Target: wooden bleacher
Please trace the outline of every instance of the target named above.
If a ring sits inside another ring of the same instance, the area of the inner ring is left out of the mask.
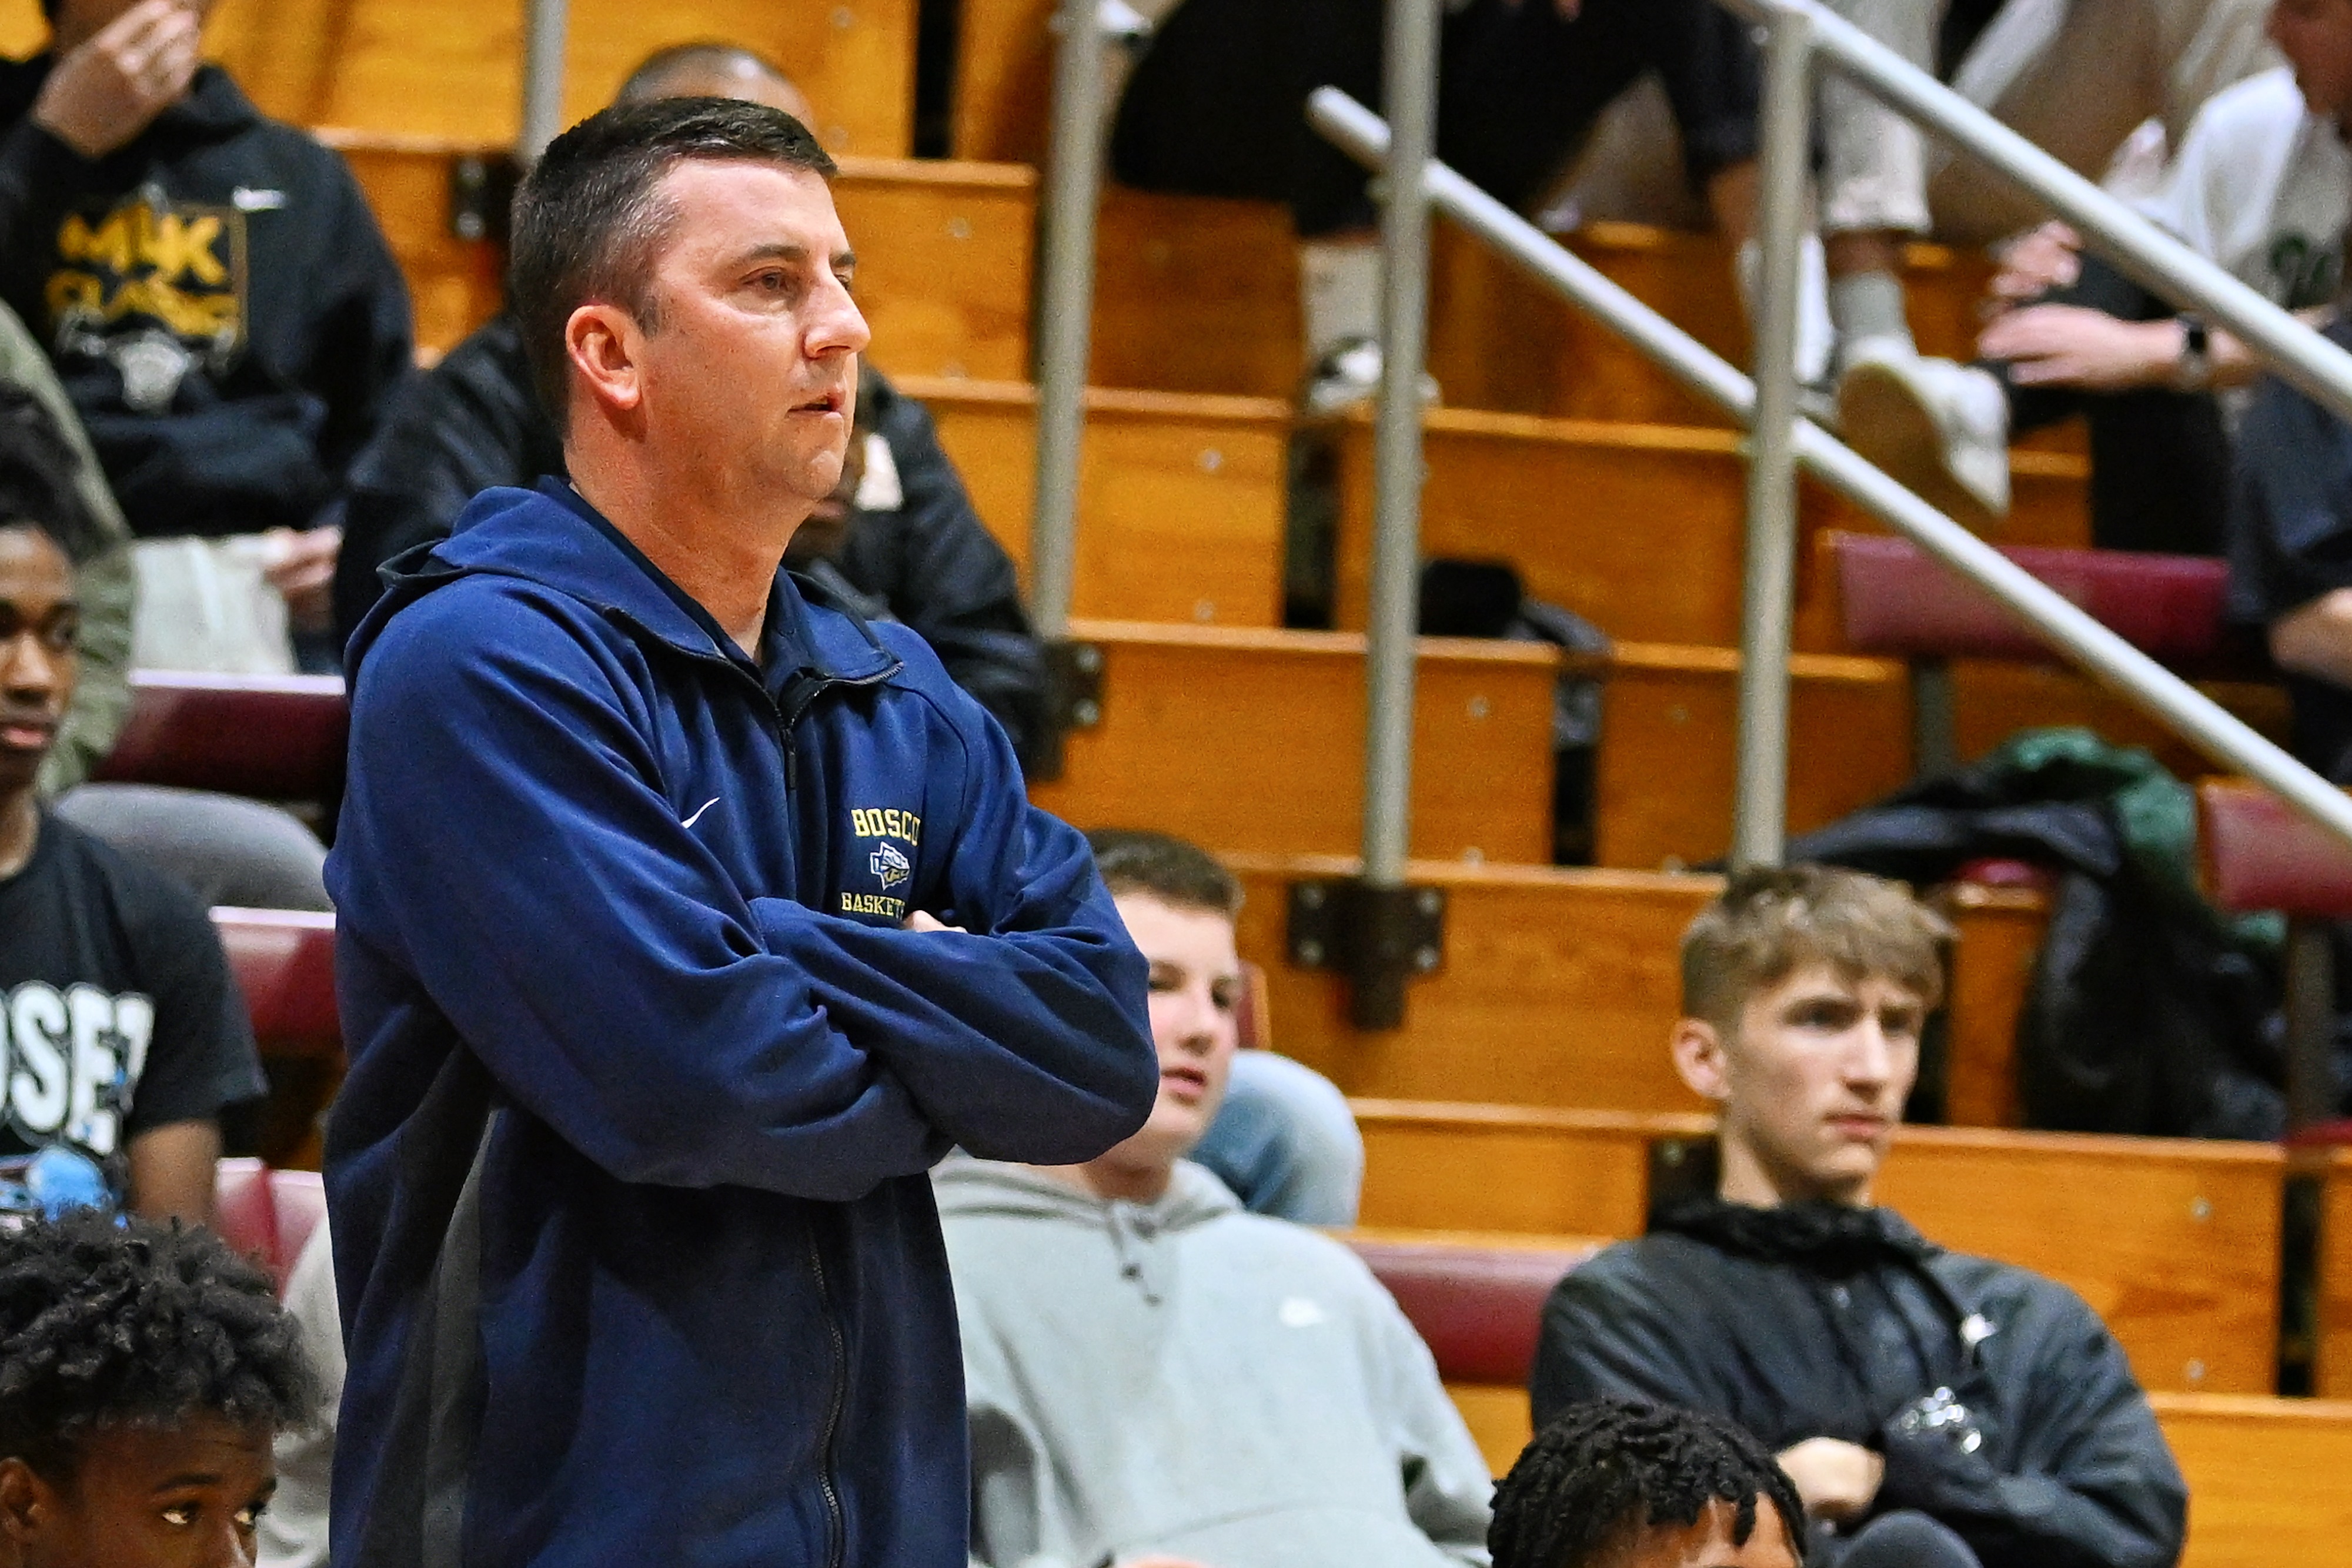
[[[1081,469],[1074,614],[1097,618],[1268,628],[1280,624],[1287,406],[1256,399],[1193,397],[1089,391]],[[928,405],[980,515],[1025,573],[1034,479],[1035,393],[1028,384],[899,376],[896,384]]]
[[[1921,1127],[1901,1128],[1875,1194],[1938,1244],[2030,1268],[2075,1288],[2104,1317],[2149,1388],[2221,1393],[2267,1393],[2275,1387],[2285,1154],[2276,1146]],[[1655,1163],[1706,1136],[1705,1118],[1358,1100],[1368,1162],[1361,1218],[1366,1226],[1517,1232],[1542,1236],[1633,1236],[1642,1233]]]
[[[227,68],[264,113],[291,123],[509,145],[519,127],[523,6],[455,0],[217,0],[206,23],[206,54]],[[745,45],[779,62],[819,108],[819,137],[836,153],[899,158],[912,150],[915,0],[834,0],[827,4],[748,7],[724,0],[572,0],[567,39],[566,123],[605,105],[639,60],[668,44],[719,38]],[[36,6],[12,6],[0,28],[0,51],[20,56],[38,48],[47,36]]]

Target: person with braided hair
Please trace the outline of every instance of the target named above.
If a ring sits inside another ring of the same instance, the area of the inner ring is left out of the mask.
[[[273,1435],[312,1419],[319,1388],[293,1323],[278,1306],[269,1280],[208,1231],[125,1220],[86,1210],[0,1233],[0,1568],[239,1568],[254,1561],[256,1524],[274,1488]]]
[[[1569,1406],[1536,1436],[1498,1486],[1488,1539],[1493,1568],[1801,1568],[1805,1531],[1803,1511],[1794,1485],[1756,1437],[1720,1416],[1606,1397]]]
[[[1852,871],[1800,865],[1738,873],[1683,938],[1683,1011],[1671,1047],[1684,1082],[1720,1107],[1717,1190],[1659,1205],[1645,1238],[1612,1247],[1563,1280],[1548,1302],[1532,1379],[1533,1416],[1541,1427],[1572,1403],[1608,1395],[1705,1411],[1736,1422],[1762,1439],[1794,1482],[1809,1521],[1808,1559],[1832,1568],[2171,1568],[2185,1540],[2186,1485],[2123,1352],[2093,1310],[2066,1287],[2011,1265],[1946,1252],[1872,1199],[1872,1186],[1916,1075],[1921,1027],[1943,991],[1940,947],[1950,929],[1901,886]]]

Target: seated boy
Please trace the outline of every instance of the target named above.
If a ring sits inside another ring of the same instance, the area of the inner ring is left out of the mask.
[[[1098,863],[1131,936],[1150,962],[1150,1014],[1162,1071],[1158,1102],[1144,1129],[1090,1165],[1045,1170],[954,1157],[934,1175],[955,1287],[965,1360],[972,1451],[972,1556],[992,1567],[1354,1568],[1483,1563],[1490,1483],[1483,1458],[1444,1393],[1429,1354],[1394,1303],[1348,1249],[1306,1228],[1247,1214],[1213,1175],[1183,1159],[1214,1117],[1235,1046],[1237,884],[1210,856],[1181,841],[1132,833],[1097,843]]]
[[[1943,988],[1938,947],[1950,931],[1902,887],[1853,872],[1804,866],[1739,873],[1683,938],[1683,1014],[1673,1033],[1673,1059],[1686,1083],[1719,1106],[1719,1194],[1662,1207],[1646,1239],[1612,1247],[1560,1282],[1548,1305],[1533,1376],[1533,1416],[1540,1427],[1572,1402],[1610,1394],[1720,1414],[1764,1439],[1794,1481],[1814,1526],[1810,1561],[1848,1567],[1896,1561],[2007,1568],[2099,1563],[2112,1568],[2169,1568],[2184,1542],[2186,1486],[2123,1354],[2096,1315],[2072,1291],[2016,1267],[1942,1251],[1870,1197],[1917,1069],[1920,1028]]]
[[[308,1421],[316,1403],[315,1377],[266,1277],[206,1230],[161,1228],[82,1210],[56,1222],[36,1221],[0,1234],[0,1561],[16,1568],[138,1568],[252,1563],[257,1523],[274,1486],[271,1440],[278,1430]]]
[[[1790,1481],[1754,1437],[1718,1416],[1624,1400],[1604,1399],[1570,1406],[1537,1436],[1496,1489],[1489,1542],[1495,1568],[1799,1568],[1804,1528],[1801,1506]]]
[[[59,737],[77,683],[76,514],[6,455],[0,442],[0,1040],[16,1069],[4,1084],[7,1113],[0,1135],[0,1217],[93,1204],[199,1222],[210,1218],[221,1108],[266,1092],[247,1014],[212,924],[193,894],[51,814],[37,795],[44,762]]]

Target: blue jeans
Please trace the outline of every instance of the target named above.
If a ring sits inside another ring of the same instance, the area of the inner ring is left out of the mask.
[[[1328,1079],[1296,1061],[1265,1050],[1243,1050],[1234,1059],[1226,1097],[1207,1135],[1189,1156],[1218,1175],[1251,1211],[1312,1226],[1351,1226],[1357,1218],[1364,1166],[1363,1144],[1343,1094]]]

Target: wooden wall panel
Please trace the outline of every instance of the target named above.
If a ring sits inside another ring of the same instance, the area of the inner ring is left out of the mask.
[[[2282,1564],[2352,1566],[2352,1489],[2343,1482],[2352,1471],[2352,1405],[2314,1400],[2248,1398],[2159,1392],[2152,1402],[2190,1490],[2189,1536],[2181,1568],[2279,1568]]]
[[[2063,725],[2087,727],[2116,745],[2147,747],[2169,771],[2189,779],[2216,770],[2216,765],[2140,709],[2071,670],[2050,666],[1970,660],[1952,662],[1957,748],[1962,760],[1973,760],[1991,751],[2020,728]],[[2284,688],[2252,681],[2204,683],[2205,693],[2272,739],[2284,745],[2289,724]]]
[[[2323,1397],[2352,1400],[2352,1150],[2330,1150],[2320,1162],[2323,1177],[2319,1263],[2317,1284],[2319,1301],[2316,1391]]]
[[[1953,950],[1948,988],[1951,1025],[1945,1119],[1962,1126],[2014,1127],[2019,1120],[2015,1038],[2018,1018],[2050,918],[2045,898],[2021,889],[1998,889],[1963,883],[1946,890],[1940,903],[1961,934]]]
[[[1097,225],[1097,270],[1090,340],[1089,384],[1107,387],[1295,399],[1304,361],[1295,248],[1287,210],[1274,204],[1150,194],[1113,187],[1104,192]]]

